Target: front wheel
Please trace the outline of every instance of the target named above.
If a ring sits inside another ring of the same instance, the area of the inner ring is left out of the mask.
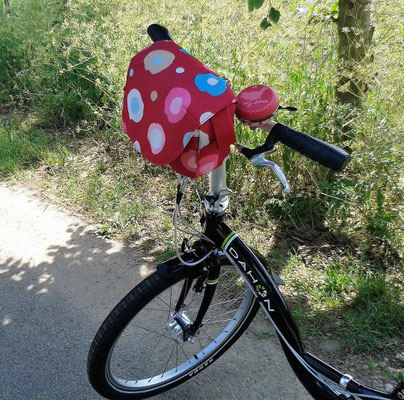
[[[183,326],[194,320],[204,293],[191,288],[179,312],[174,313],[174,308],[186,282],[183,278],[170,278],[164,277],[155,272],[130,291],[117,305],[103,323],[96,335],[90,349],[88,359],[88,374],[90,382],[97,392],[108,399],[142,399],[156,395],[178,385],[196,374],[209,365],[221,355],[236,341],[249,325],[257,312],[259,307],[253,295],[232,265],[222,266],[217,288],[200,330],[189,340],[184,340],[182,335],[176,336],[171,324],[174,318]]]

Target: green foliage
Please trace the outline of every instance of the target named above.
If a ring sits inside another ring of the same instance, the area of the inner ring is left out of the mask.
[[[248,7],[249,11],[253,11],[255,9],[259,9],[263,4],[265,0],[248,0]]]
[[[268,19],[273,23],[278,23],[280,18],[281,14],[279,11],[272,7],[271,7],[268,14]]]
[[[284,274],[291,274],[294,288],[306,301],[310,301],[310,308],[294,301],[297,311],[296,318],[311,335],[315,334],[318,329],[312,324],[325,324],[330,330],[334,324],[337,329],[335,334],[343,336],[350,348],[358,351],[369,352],[377,350],[385,350],[398,345],[393,336],[404,329],[404,310],[402,306],[402,292],[396,278],[391,278],[387,281],[388,274],[382,270],[374,270],[368,262],[363,263],[351,255],[347,258],[337,257],[332,260],[312,260],[312,272],[301,275],[301,266],[297,265],[295,258],[288,262],[292,264],[286,267]]]
[[[25,130],[18,124],[6,126],[0,122],[0,176],[6,176],[41,162],[45,161],[52,165],[62,163],[67,155],[66,149],[59,145],[58,141],[54,138],[49,137],[46,133],[41,130],[30,127]]]
[[[260,27],[265,30],[266,29],[272,26],[272,23],[277,24],[279,21],[281,14],[278,10],[271,6],[267,14],[262,20],[260,24]],[[248,9],[250,12],[255,10],[261,8],[265,1],[266,0],[248,0]]]
[[[300,109],[296,114],[278,113],[278,120],[334,144],[342,143],[342,135],[337,129],[346,123],[347,110],[335,105],[336,42],[334,27],[328,24],[309,24],[311,15],[296,11],[301,8],[310,9],[301,1],[285,11],[279,2],[272,2],[266,18],[268,24],[277,22],[281,12],[287,18],[272,32],[270,40],[254,23],[255,18],[242,3],[207,3],[203,11],[189,6],[161,4],[156,1],[138,2],[135,8],[122,0],[114,0],[106,3],[77,0],[49,2],[45,0],[11,1],[11,15],[1,14],[0,40],[0,91],[1,97],[35,109],[43,126],[66,125],[88,131],[104,127],[120,130],[120,108],[126,68],[132,55],[149,43],[145,30],[152,14],[157,22],[167,25],[178,42],[214,69],[231,79],[235,92],[253,83],[268,83],[276,89],[284,105],[295,105]],[[267,206],[275,181],[270,173],[256,173],[240,158],[232,156],[229,169],[234,176],[232,187],[248,194],[246,215],[259,217],[262,208],[288,218],[298,225],[309,208],[297,208],[295,199],[299,197],[307,202],[305,194],[317,193],[316,204],[310,208],[318,210],[308,219],[322,221],[332,229],[343,229],[348,233],[366,238],[370,247],[381,245],[399,249],[402,236],[400,220],[402,216],[400,172],[402,157],[397,144],[402,106],[399,89],[402,73],[395,60],[400,54],[399,46],[391,38],[398,33],[385,25],[375,32],[375,62],[368,68],[379,73],[367,93],[367,101],[359,114],[348,116],[355,137],[348,143],[353,152],[352,161],[345,174],[332,176],[324,169],[286,148],[279,149],[273,158],[281,164],[289,177],[297,177],[291,186],[295,191],[293,198],[283,200],[278,210]],[[252,146],[260,144],[266,135],[258,130],[253,133],[240,124],[236,129],[239,141]],[[386,24],[394,17],[394,7],[384,3],[377,6],[379,23]],[[266,2],[250,1],[250,8],[259,9]],[[250,175],[246,180],[238,179],[246,170]],[[334,12],[336,7],[334,2],[328,11]],[[224,10],[230,10],[223,20]],[[384,30],[390,34],[378,34]]]
[[[279,11],[272,7],[271,7],[269,11],[267,16],[262,20],[260,26],[262,29],[266,29],[271,26],[272,26],[272,23],[276,24],[279,21],[281,14]]]
[[[375,349],[379,349],[385,346],[390,347],[396,344],[387,338],[404,329],[404,311],[400,304],[400,291],[396,288],[386,282],[385,273],[381,272],[364,274],[357,277],[356,282],[356,286],[357,294],[350,305],[345,312],[345,319],[347,324],[347,328],[352,333],[349,337],[350,344],[359,350],[364,351],[369,351],[369,348]]]
[[[272,26],[270,22],[269,22],[267,18],[265,18],[261,21],[260,26],[261,28],[265,30],[266,29],[270,27],[271,26]]]
[[[0,44],[0,64],[4,66],[4,74],[0,74],[0,88],[8,93],[15,102],[33,105],[47,122],[61,125],[71,124],[84,119],[105,121],[109,111],[118,105],[111,95],[112,89],[110,77],[106,75],[100,65],[109,59],[106,36],[111,31],[111,27],[102,26],[102,12],[112,12],[114,3],[109,1],[107,6],[94,8],[82,2],[55,1],[50,3],[45,0],[25,0],[25,1],[11,3],[12,12],[10,16],[3,18],[0,28],[0,34],[3,39]],[[98,51],[102,46],[102,56]]]
[[[342,293],[346,290],[350,283],[350,279],[347,275],[338,273],[338,272],[332,265],[325,271],[326,275],[324,282],[324,292],[329,295],[334,296],[332,295],[337,295]]]

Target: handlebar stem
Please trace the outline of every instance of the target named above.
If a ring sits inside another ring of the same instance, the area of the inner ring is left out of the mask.
[[[218,167],[214,170],[209,173],[209,192],[206,198],[205,203],[206,211],[209,213],[213,213],[221,215],[225,212],[229,204],[229,200],[228,196],[233,192],[227,187],[226,182],[227,173],[226,168],[226,163],[227,159],[225,159],[221,166]]]
[[[226,159],[221,165],[209,173],[209,193],[214,195],[218,194],[221,190],[226,188],[226,173],[227,175],[226,166]]]

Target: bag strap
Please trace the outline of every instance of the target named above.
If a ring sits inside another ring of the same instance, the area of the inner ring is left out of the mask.
[[[236,140],[234,128],[234,117],[236,106],[235,104],[230,104],[214,115],[211,120],[215,133],[217,142],[219,147],[225,149],[229,148]]]

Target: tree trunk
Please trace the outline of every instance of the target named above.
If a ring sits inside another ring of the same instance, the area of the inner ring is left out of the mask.
[[[371,41],[373,30],[370,26],[370,0],[339,0],[339,13],[337,21],[339,43],[338,52],[339,61],[338,68],[337,101],[341,104],[347,105],[354,108],[360,107],[362,98],[367,88],[366,77],[363,71],[363,67],[367,59],[369,47]]]
[[[4,0],[5,8],[7,14],[10,14],[10,7],[9,0]]]

